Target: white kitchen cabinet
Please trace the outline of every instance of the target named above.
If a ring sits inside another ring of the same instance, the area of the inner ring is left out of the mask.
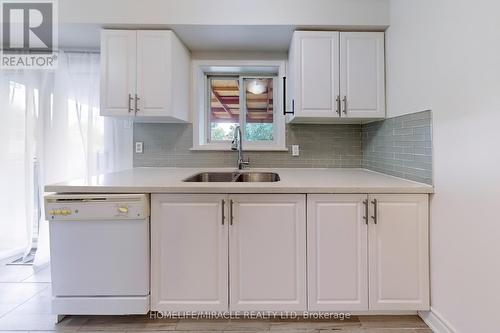
[[[384,32],[341,32],[340,37],[340,89],[342,117],[349,118],[385,118],[385,112],[384,38]]]
[[[136,32],[131,30],[103,30],[101,37],[101,48],[100,97],[101,115],[108,116],[126,116],[134,114],[133,104],[136,91]]]
[[[337,195],[320,194],[308,196],[308,239],[307,243],[308,263],[308,309],[312,311],[421,310],[429,310],[429,268],[428,245],[428,196],[424,194],[358,195]]]
[[[369,243],[369,291],[369,306],[371,310],[429,310],[429,287],[428,212],[428,196],[424,194],[413,195],[409,194],[400,195],[392,194],[369,195],[370,206]]]
[[[235,311],[303,311],[307,310],[306,297],[306,224],[305,195],[285,194],[251,194],[247,195],[230,195],[230,209],[233,215],[229,233],[230,252],[230,310]]]
[[[218,194],[153,194],[151,200],[151,242],[152,246],[151,261],[152,270],[151,297],[151,307],[153,311],[227,311],[228,307],[228,223],[223,220],[226,216],[224,202],[226,195]]]
[[[287,82],[288,92],[287,110],[294,113],[288,116],[288,121],[300,123],[314,123],[357,122],[385,117],[385,79],[384,56],[384,32],[336,32],[314,31],[296,31],[293,36],[289,52],[289,61]]]
[[[307,32],[299,31],[294,34],[290,50],[289,85],[295,92],[291,94],[296,97],[294,105],[294,117],[314,118],[321,117],[338,117],[339,113],[337,100],[339,96],[339,32]]]
[[[368,311],[368,271],[367,250],[368,242],[367,238],[368,226],[365,220],[367,195],[359,194],[318,194],[308,195],[307,212],[307,236],[308,276],[308,311]]]
[[[152,254],[151,307],[153,311],[372,311],[429,310],[428,205],[428,196],[424,194],[311,194],[307,195],[299,194],[153,194],[151,200],[151,234]]]
[[[172,31],[164,30],[103,30],[101,36],[101,109],[101,116],[129,117],[137,121],[152,122],[185,122],[189,120],[189,71],[190,53]]]

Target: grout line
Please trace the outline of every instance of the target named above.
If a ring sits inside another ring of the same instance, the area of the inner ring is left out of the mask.
[[[1,315],[0,314],[0,319],[4,318],[5,317],[12,312],[17,309],[21,306],[25,304],[36,296],[50,287],[50,283],[47,283],[48,285],[36,292],[30,297],[21,303],[15,306],[12,309]],[[28,283],[24,283],[22,284],[26,284]],[[23,282],[18,282],[21,283]],[[1,333],[1,329],[0,331]]]

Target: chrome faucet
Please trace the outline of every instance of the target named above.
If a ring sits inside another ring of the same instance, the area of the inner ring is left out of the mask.
[[[243,157],[242,146],[242,134],[240,126],[238,126],[240,125],[236,126],[234,130],[233,139],[231,143],[231,150],[236,151],[237,149],[238,153],[238,160],[237,162],[239,171],[240,170],[244,168],[244,167],[249,165],[249,161],[247,158],[246,162]]]

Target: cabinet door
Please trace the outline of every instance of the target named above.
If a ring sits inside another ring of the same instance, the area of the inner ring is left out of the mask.
[[[368,311],[368,289],[367,234],[366,213],[367,195],[354,194],[350,195],[308,195],[307,218],[308,293],[308,311]]]
[[[369,197],[370,203],[370,216],[376,217],[376,225],[374,218],[370,217],[369,232],[369,297],[371,310],[429,310],[429,304],[428,214],[428,196],[424,194],[418,195],[403,194],[399,195],[374,195]]]
[[[339,117],[336,100],[339,94],[339,32],[298,32],[294,34],[293,49],[295,53],[292,57],[294,67],[292,71],[294,75],[293,79],[296,90],[294,95],[298,97],[296,104],[295,116],[306,117]]]
[[[291,194],[279,195],[249,194],[251,195],[231,195],[233,220],[230,230],[230,306],[232,311],[303,311],[307,309],[306,300],[306,230],[305,195],[295,195]]]
[[[172,61],[172,31],[155,31],[152,30],[148,31],[137,31],[137,83],[138,107],[137,116],[168,116],[171,111],[170,102],[172,97],[170,93],[172,89],[172,69],[171,65]]]
[[[384,55],[384,32],[340,32],[340,89],[342,101],[342,117],[353,118],[381,118],[385,117],[385,90]]]
[[[100,111],[101,115],[106,116],[134,116],[133,103],[133,99],[136,92],[136,32],[128,30],[102,30],[101,35],[101,54]]]
[[[227,223],[223,220],[226,215],[224,205],[225,195],[213,194],[191,195],[167,194],[153,195],[151,204],[152,212],[151,224],[152,264],[151,309],[157,311],[228,311],[228,234]]]

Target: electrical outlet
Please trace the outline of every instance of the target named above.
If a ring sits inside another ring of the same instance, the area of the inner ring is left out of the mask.
[[[292,156],[299,156],[300,152],[299,145],[292,145]]]
[[[135,145],[135,153],[142,154],[143,152],[143,142],[136,142]]]

